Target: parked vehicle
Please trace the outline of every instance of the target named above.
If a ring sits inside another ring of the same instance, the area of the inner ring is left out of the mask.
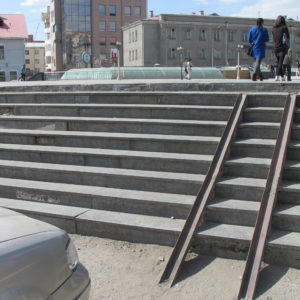
[[[89,298],[90,286],[90,280],[88,272],[83,265],[79,263],[76,250],[70,238],[66,232],[46,223],[27,217],[19,213],[6,209],[0,207],[0,300],[75,300],[86,300]]]

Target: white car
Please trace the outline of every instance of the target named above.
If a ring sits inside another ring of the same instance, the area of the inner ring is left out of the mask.
[[[0,207],[0,300],[89,300],[90,280],[88,272],[83,265],[79,263],[76,249],[73,244],[70,238],[66,232],[46,223],[27,217],[19,213],[6,209]]]

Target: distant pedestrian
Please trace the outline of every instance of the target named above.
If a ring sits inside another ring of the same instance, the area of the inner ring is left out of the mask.
[[[192,59],[188,59],[186,63],[185,69],[186,73],[186,78],[189,80],[191,80],[192,74]]]
[[[25,81],[26,75],[26,65],[24,64],[21,70],[21,80],[24,81]]]
[[[248,42],[252,44],[253,44],[253,51],[252,56],[255,60],[253,73],[252,76],[252,81],[256,81],[258,77],[262,82],[263,78],[260,67],[261,65],[262,59],[265,58],[265,54],[266,44],[269,40],[269,36],[268,31],[265,27],[263,27],[264,20],[262,18],[258,18],[256,21],[256,26],[252,27],[249,31],[248,36]]]
[[[291,81],[291,68],[293,60],[292,49],[288,49],[288,51],[284,58],[283,65],[283,71],[286,76],[287,80],[287,81]]]
[[[274,42],[274,53],[276,57],[277,61],[277,65],[275,81],[279,81],[281,78],[281,82],[285,80],[284,76],[283,65],[284,58],[288,51],[289,47],[289,41],[290,37],[288,28],[286,24],[285,18],[282,16],[278,16],[272,29],[273,38]]]
[[[297,64],[297,76],[300,76],[300,62],[298,59]]]

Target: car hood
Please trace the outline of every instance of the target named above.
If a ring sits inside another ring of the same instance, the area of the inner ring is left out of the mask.
[[[48,224],[25,216],[19,213],[0,207],[0,228],[4,229],[6,230],[0,230],[0,243],[10,240],[20,238],[26,236],[48,231],[54,231],[59,229],[54,226]]]

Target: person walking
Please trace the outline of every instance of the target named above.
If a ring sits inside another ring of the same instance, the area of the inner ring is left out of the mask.
[[[264,20],[262,18],[258,18],[256,21],[256,26],[252,27],[249,31],[248,36],[248,43],[253,44],[253,48],[252,57],[255,59],[254,68],[252,76],[252,81],[256,81],[258,77],[262,82],[263,78],[260,67],[262,60],[265,56],[266,42],[270,41],[269,40],[269,36],[267,28],[263,27]]]
[[[288,51],[289,47],[289,41],[290,37],[288,28],[286,24],[285,18],[282,16],[278,16],[272,29],[273,38],[274,42],[274,53],[276,57],[277,61],[277,65],[275,81],[279,81],[279,80],[283,81],[285,80],[283,68],[283,64],[284,58]]]
[[[26,75],[26,65],[24,64],[21,70],[21,80],[24,81],[25,81]]]
[[[191,58],[187,60],[185,68],[187,74],[186,77],[188,80],[191,80],[192,72],[192,60]]]
[[[285,56],[283,62],[283,73],[286,75],[287,81],[292,81],[291,78],[291,68],[293,61],[292,49],[289,48],[286,55]]]

